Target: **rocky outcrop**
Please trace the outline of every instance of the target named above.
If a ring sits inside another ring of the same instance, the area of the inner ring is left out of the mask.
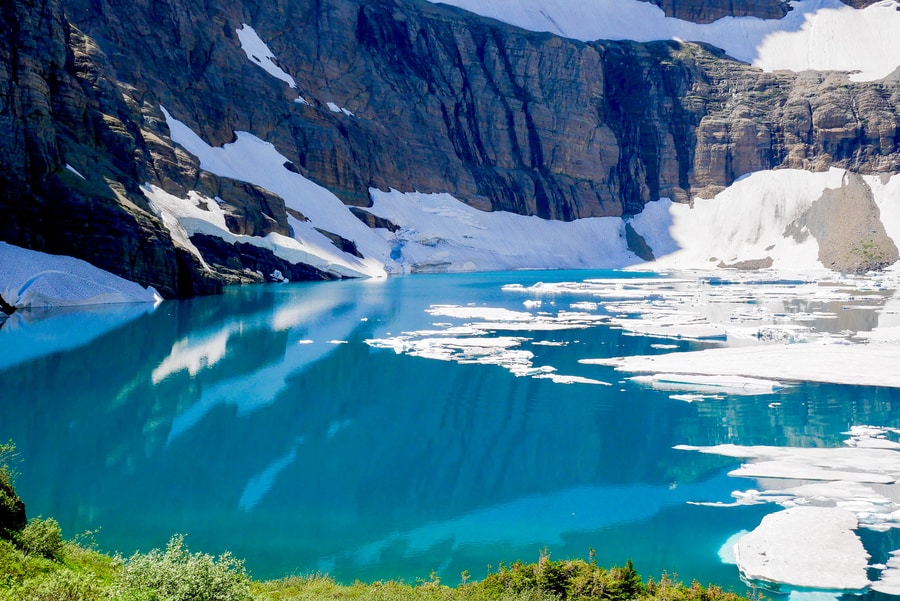
[[[16,534],[24,528],[27,522],[25,506],[13,487],[6,467],[0,466],[0,539],[12,540]]]
[[[257,251],[202,241],[210,260],[174,242],[139,190],[147,182],[183,198],[192,190],[221,201],[231,233],[255,236],[291,233],[284,201],[266,190],[210,174],[171,139],[161,106],[214,146],[232,142],[236,131],[248,131],[274,145],[293,169],[331,190],[350,206],[368,207],[370,188],[450,193],[476,207],[559,219],[636,214],[659,196],[685,203],[695,196],[711,196],[750,171],[783,167],[821,170],[835,165],[861,173],[900,171],[900,74],[872,84],[851,83],[846,75],[829,73],[763,73],[706,46],[680,43],[581,42],[520,30],[428,2],[391,0],[245,0],[241,4],[197,0],[49,0],[37,7],[25,2],[5,2],[0,17],[15,25],[0,33],[0,128],[7,133],[0,137],[0,238],[34,249],[77,256],[171,296],[212,292],[224,283],[255,280],[270,267],[286,272]],[[699,22],[743,13],[775,19],[788,9],[783,1],[712,0],[699,3],[657,0],[668,13]],[[246,59],[235,31],[245,22],[254,27],[299,86],[294,90]],[[354,253],[352,241],[333,238],[338,248]],[[348,112],[329,111],[330,102]],[[309,103],[293,102],[299,92]]]
[[[141,66],[142,79],[130,93],[141,100],[144,124],[160,139],[167,137],[154,104],[163,104],[214,145],[230,141],[235,130],[247,129],[273,143],[303,173],[334,191],[350,205],[367,206],[369,187],[452,193],[477,207],[561,219],[637,213],[649,201],[664,195],[685,202],[693,193],[712,194],[752,170],[782,167],[824,168],[832,164],[865,172],[889,170],[898,166],[896,84],[850,84],[844,75],[773,75],[733,62],[712,48],[672,42],[645,44],[618,42],[586,44],[542,34],[528,33],[432,5],[384,0],[362,3],[353,1],[244,3],[243,10],[208,10],[187,0],[167,12],[109,0],[99,10],[83,0],[68,1],[80,26],[125,45],[119,77],[132,79],[135,58],[148,55],[147,39],[126,35],[154,23],[155,62]],[[232,32],[246,20],[254,23],[311,104],[288,103],[292,91],[245,59]],[[154,166],[170,185],[179,180],[170,155],[153,149]],[[349,109],[354,117],[326,110],[327,101]],[[209,23],[185,33],[190,23]],[[864,106],[866,121],[855,119]]]
[[[731,16],[739,17],[750,16],[768,19],[777,19],[783,17],[790,9],[789,2],[778,0],[704,0],[700,1],[682,0],[645,0],[660,7],[668,16],[698,23],[708,23],[724,17]],[[870,3],[874,0],[862,0]]]
[[[0,189],[0,239],[32,249],[78,257],[145,285],[155,285],[164,295],[212,291],[208,285],[194,291],[178,291],[176,254],[166,231],[148,209],[138,188],[139,148],[134,135],[134,122],[116,87],[99,64],[89,61],[91,42],[68,24],[58,2],[7,2],[0,5],[0,19],[8,25],[0,35]]]
[[[789,1],[775,0],[662,0],[644,0],[661,8],[667,16],[697,23],[709,23],[718,19],[731,16],[738,17],[750,16],[766,19],[779,19],[786,15],[791,8]],[[841,0],[846,4],[858,8],[864,8],[880,0]]]
[[[795,237],[800,238],[807,233],[815,237],[819,247],[819,261],[826,267],[837,271],[864,273],[868,271],[882,269],[896,262],[900,256],[895,242],[888,236],[880,219],[880,211],[874,200],[872,191],[862,178],[849,172],[845,176],[842,187],[835,189],[826,189],[821,197],[815,201],[799,223],[795,223]]]

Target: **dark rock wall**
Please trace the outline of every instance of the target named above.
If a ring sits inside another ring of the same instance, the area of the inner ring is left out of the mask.
[[[333,191],[350,205],[367,207],[369,187],[451,193],[477,207],[558,219],[633,214],[660,195],[687,202],[693,194],[711,195],[750,171],[781,167],[823,170],[833,165],[864,173],[900,170],[900,79],[855,85],[839,74],[767,74],[727,58],[714,48],[674,43],[580,42],[520,30],[420,0],[244,0],[49,0],[37,6],[22,1],[2,0],[0,18],[11,25],[0,32],[0,238],[38,250],[75,255],[172,296],[214,291],[222,283],[254,280],[252,265],[273,263],[270,256],[227,262],[228,248],[205,240],[204,248],[216,248],[211,272],[173,243],[138,188],[148,182],[182,197],[192,189],[224,200],[230,230],[242,234],[290,233],[283,201],[262,189],[202,172],[196,159],[171,143],[160,105],[215,146],[230,142],[241,129],[273,143],[295,169]],[[670,14],[705,22],[732,13],[778,18],[787,8],[782,1],[655,2]],[[253,26],[296,81],[308,105],[293,102],[297,93],[246,59],[235,31],[245,22]],[[354,116],[329,111],[328,101],[351,110]],[[86,176],[85,181],[63,168],[68,162]],[[234,247],[235,256],[254,251]]]
[[[163,294],[174,295],[178,263],[168,234],[149,211],[138,189],[138,152],[129,111],[102,65],[91,61],[92,43],[69,25],[58,2],[3,2],[0,6],[0,19],[6,26],[0,36],[0,155],[0,239],[41,251],[76,256],[146,285],[155,284]],[[86,180],[65,169],[67,163],[75,166]]]

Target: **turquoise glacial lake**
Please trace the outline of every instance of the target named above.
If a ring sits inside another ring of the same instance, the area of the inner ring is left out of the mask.
[[[728,476],[741,460],[672,449],[677,445],[755,445],[840,446],[851,425],[900,426],[900,392],[893,389],[801,383],[770,394],[733,396],[688,403],[636,383],[609,367],[577,363],[581,359],[711,348],[719,343],[630,335],[601,321],[582,329],[494,332],[491,336],[522,337],[515,349],[532,353],[531,366],[552,366],[561,374],[612,384],[561,383],[514,373],[499,364],[413,355],[366,342],[408,332],[451,327],[472,321],[428,313],[436,304],[556,313],[586,299],[559,293],[538,308],[522,306],[527,296],[501,288],[505,285],[632,276],[615,272],[516,272],[508,273],[398,277],[385,280],[259,286],[228,290],[223,296],[147,305],[20,314],[0,328],[0,439],[15,441],[19,454],[17,486],[31,516],[55,516],[69,537],[91,530],[100,549],[126,555],[164,546],[171,535],[182,532],[191,551],[234,552],[257,579],[325,571],[339,580],[427,579],[433,571],[444,583],[455,584],[465,569],[477,580],[500,562],[535,561],[544,549],[554,558],[587,557],[593,548],[601,565],[621,565],[630,558],[644,577],[670,573],[685,581],[714,582],[746,593],[737,568],[719,555],[729,537],[754,527],[778,505],[715,507],[692,502],[730,502],[732,491],[753,488],[756,482]],[[900,544],[895,533],[861,533],[874,562]],[[604,315],[602,302],[592,313]]]

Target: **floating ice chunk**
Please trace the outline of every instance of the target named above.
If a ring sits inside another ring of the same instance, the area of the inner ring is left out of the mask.
[[[755,530],[739,539],[735,547],[735,558],[742,575],[750,581],[760,581],[826,590],[862,591],[870,585],[866,573],[869,557],[860,540],[853,531],[858,527],[857,516],[843,509],[815,507],[796,507],[766,516]]]
[[[567,376],[554,373],[547,374],[542,374],[534,376],[535,378],[544,379],[549,379],[555,383],[562,384],[573,384],[577,383],[595,385],[608,386],[612,386],[612,384],[604,381],[576,376]]]
[[[500,322],[502,321],[521,322],[526,322],[534,320],[534,316],[530,313],[513,311],[501,308],[485,307],[465,307],[454,305],[434,305],[425,311],[434,316],[442,316],[463,319],[483,319]]]
[[[737,395],[749,395],[770,394],[783,387],[781,383],[776,381],[736,376],[710,376],[663,373],[659,374],[631,377],[630,380],[649,386],[657,390],[690,391],[725,393]]]
[[[839,593],[824,591],[804,591],[792,590],[788,596],[788,601],[839,601],[842,595]]]
[[[900,370],[896,369],[900,362],[900,345],[880,344],[845,344],[841,345],[821,344],[793,344],[709,349],[698,351],[605,359],[584,359],[581,363],[614,366],[617,371],[636,372],[657,372],[711,375],[732,375],[750,377],[874,386],[900,387]]]
[[[690,403],[703,401],[711,399],[716,400],[721,400],[725,398],[724,396],[716,394],[671,394],[669,398]]]
[[[751,463],[729,472],[729,476],[742,477],[791,479],[800,480],[837,480],[851,482],[889,484],[894,482],[895,478],[889,475],[862,471],[854,472],[819,467],[788,461],[765,461]]]
[[[286,83],[292,88],[298,88],[295,80],[276,63],[276,59],[274,55],[268,47],[261,39],[253,28],[246,24],[242,24],[241,28],[236,30],[242,49],[245,53],[248,59],[274,77]],[[306,102],[301,97],[296,100]]]
[[[585,301],[570,303],[570,308],[575,310],[584,311],[596,311],[598,308],[598,303]]]
[[[871,589],[877,592],[889,595],[900,595],[900,550],[891,552],[891,556],[888,560],[879,579],[871,585]]]

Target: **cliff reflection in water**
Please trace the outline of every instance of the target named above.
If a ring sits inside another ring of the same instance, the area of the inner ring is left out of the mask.
[[[503,283],[572,278],[572,273],[407,277],[379,281],[255,287],[230,291],[222,297],[165,303],[153,312],[132,316],[78,348],[27,357],[0,373],[0,439],[14,438],[23,459],[18,485],[31,515],[55,515],[69,535],[99,527],[100,547],[124,552],[162,546],[173,532],[186,533],[192,550],[233,551],[260,578],[325,569],[342,580],[425,577],[435,569],[450,583],[465,569],[480,578],[487,563],[535,558],[544,546],[557,556],[584,556],[593,545],[601,562],[622,564],[629,557],[647,574],[676,570],[681,577],[739,585],[736,568],[720,563],[717,549],[734,531],[753,528],[770,506],[722,510],[685,504],[688,500],[726,498],[737,484],[725,475],[734,460],[672,450],[676,444],[838,444],[849,422],[900,426],[894,391],[818,385],[791,387],[777,396],[781,406],[771,409],[772,395],[688,404],[671,400],[666,393],[636,387],[608,369],[601,377],[614,386],[566,385],[512,375],[496,366],[430,360],[370,347],[366,339],[433,327],[429,305],[473,303],[522,310],[521,298],[501,292]],[[579,358],[609,354],[648,354],[655,339],[626,335],[603,324],[580,330],[518,333],[534,340],[567,345],[527,347],[547,363],[577,374]],[[684,348],[702,348],[702,344],[678,342]]]

